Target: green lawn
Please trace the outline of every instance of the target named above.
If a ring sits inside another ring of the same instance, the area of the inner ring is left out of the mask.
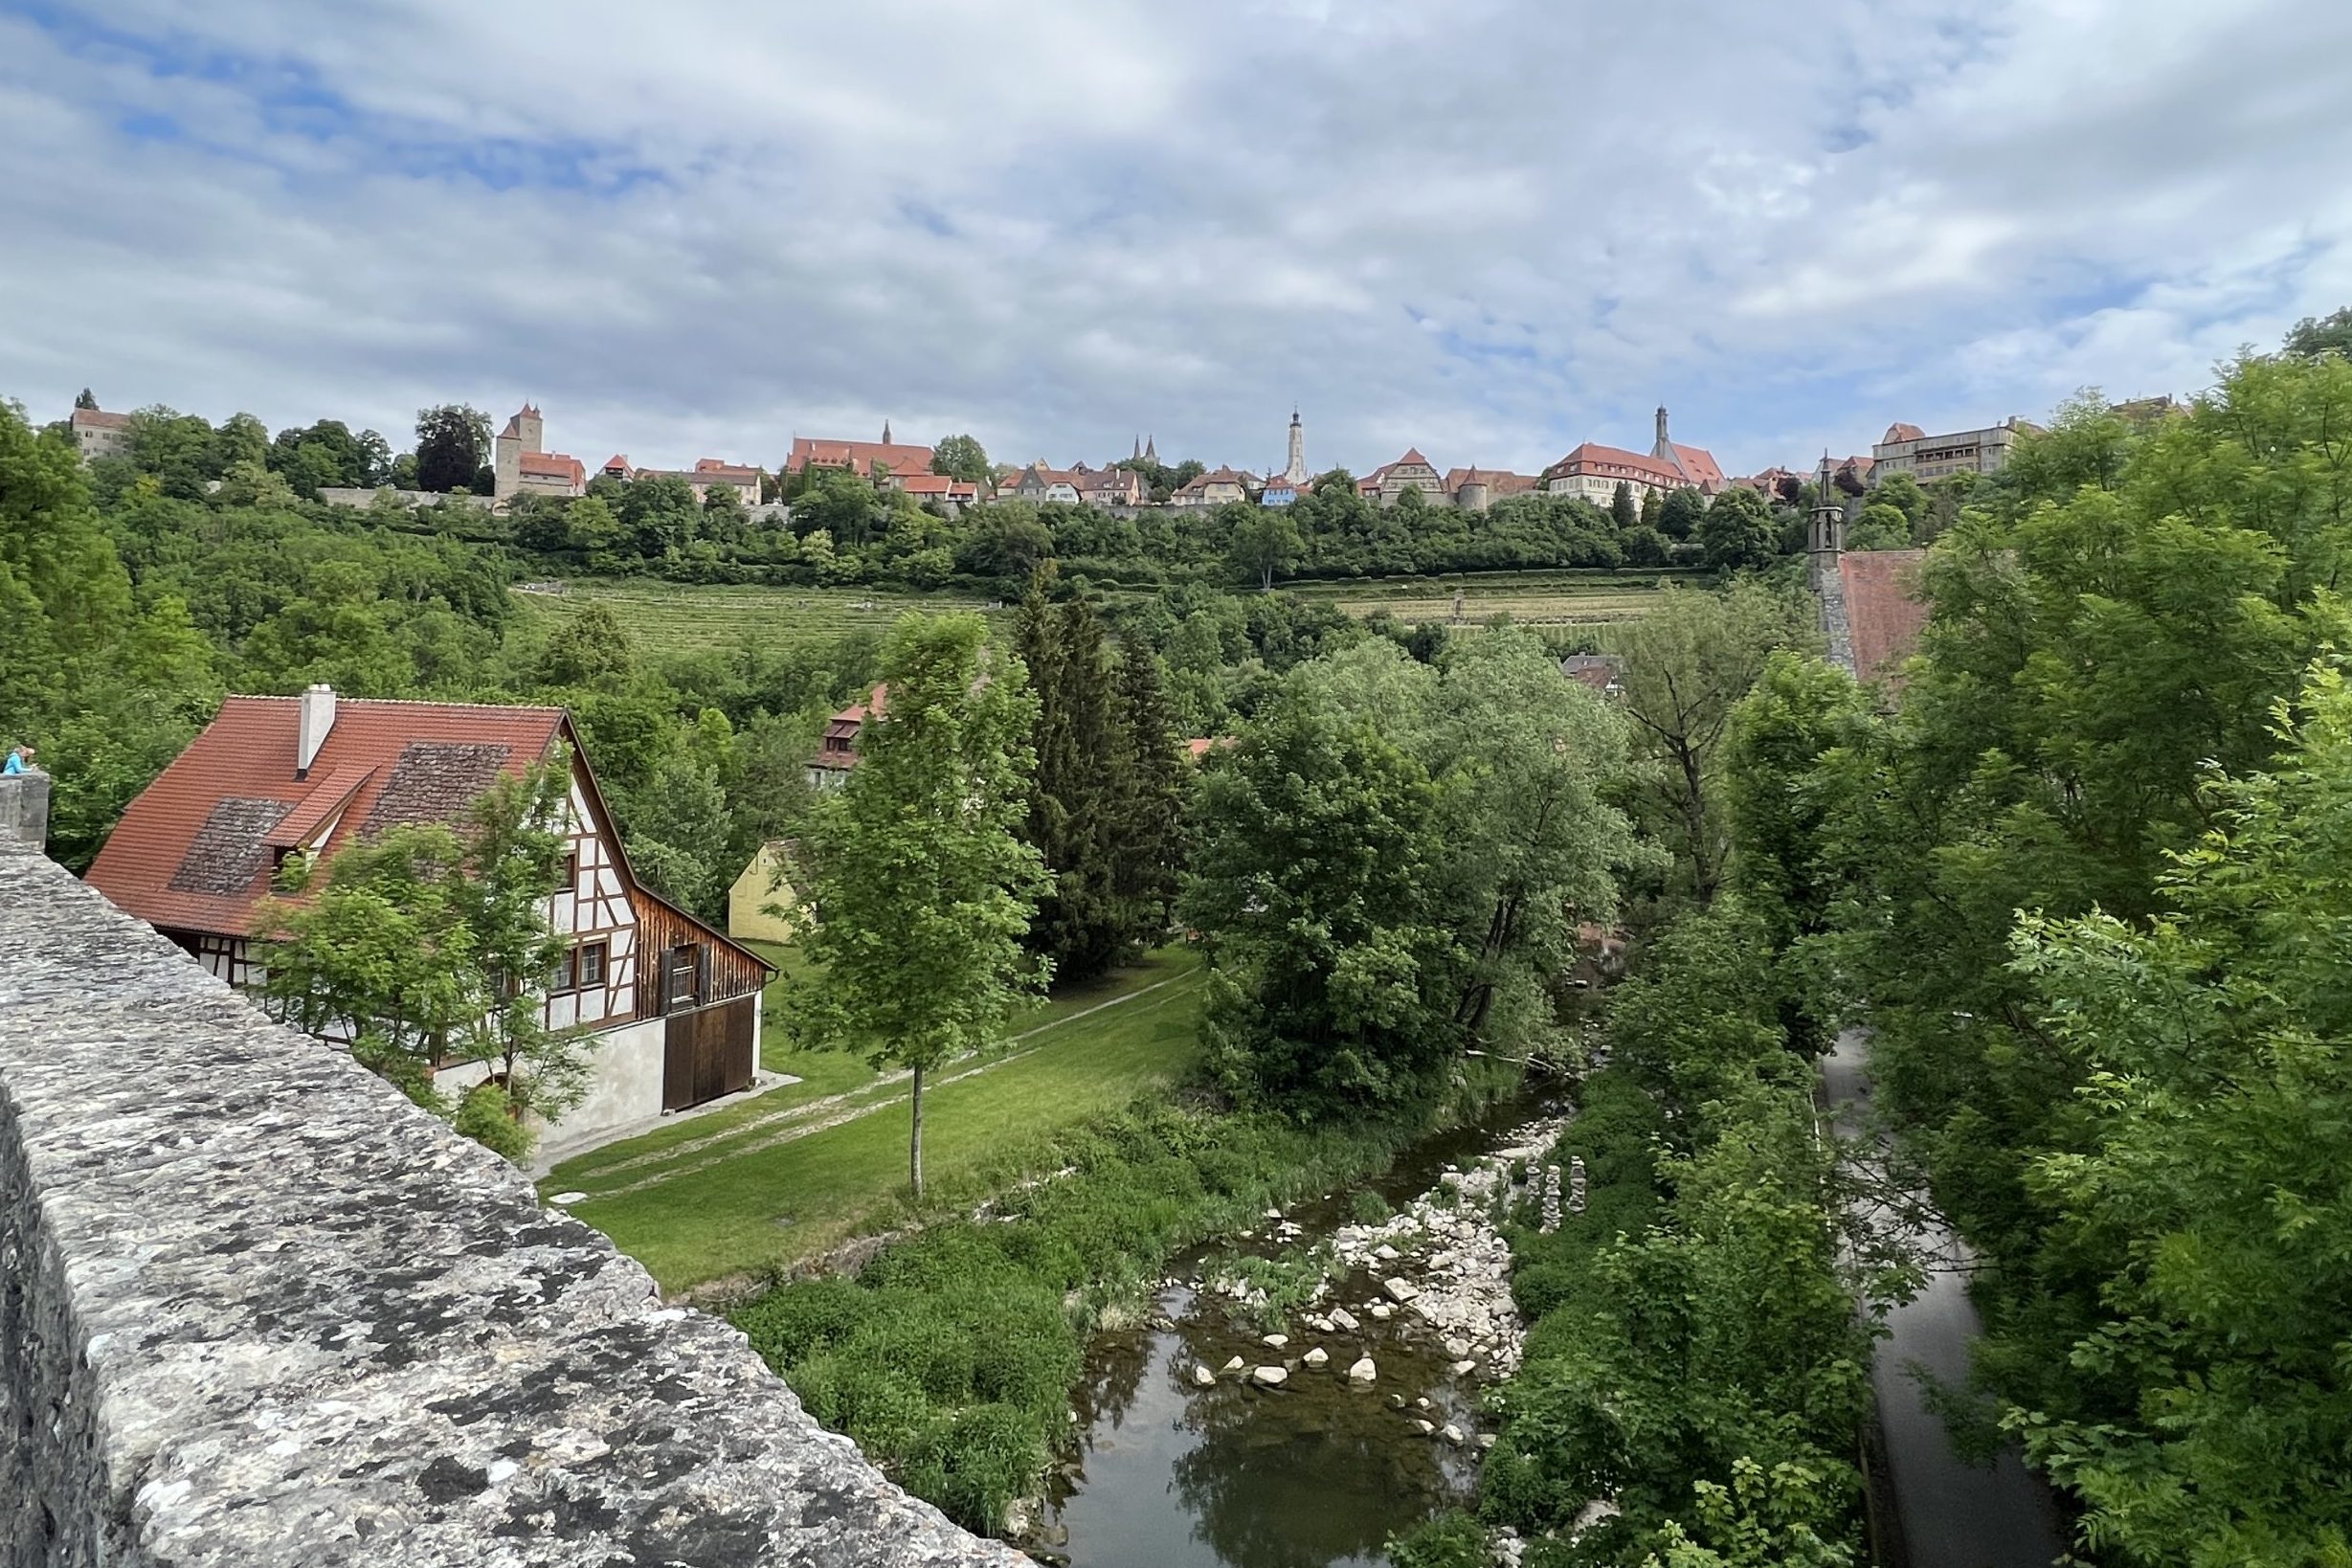
[[[770,1050],[766,1064],[810,1080],[560,1164],[541,1184],[544,1192],[581,1190],[591,1195],[571,1209],[649,1267],[667,1290],[791,1263],[907,1216],[907,1087],[903,1081],[882,1082],[854,1056]],[[938,1073],[926,1090],[926,1173],[934,1197],[974,1198],[1026,1175],[1044,1135],[1171,1084],[1194,1061],[1201,986],[1194,954],[1169,949],[1112,977],[1059,994],[1014,1026],[1023,1038],[992,1062],[957,1064]],[[844,1098],[820,1107],[809,1103],[834,1094]]]
[[[733,648],[750,639],[769,644],[814,638],[832,638],[854,630],[885,631],[906,611],[982,610],[989,601],[967,593],[922,594],[878,590],[754,585],[688,585],[638,577],[573,577],[563,594],[517,593],[516,603],[526,616],[568,618],[592,602],[605,605],[642,646],[665,649]]]

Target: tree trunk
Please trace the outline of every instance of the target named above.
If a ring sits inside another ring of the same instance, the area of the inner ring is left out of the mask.
[[[923,1067],[918,1064],[912,1068],[910,1156],[910,1177],[913,1196],[918,1202],[923,1197],[923,1118],[922,1108]]]

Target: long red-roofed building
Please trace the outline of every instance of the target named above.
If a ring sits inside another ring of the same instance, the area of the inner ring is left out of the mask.
[[[878,463],[893,475],[929,474],[934,456],[931,446],[891,442],[885,426],[885,440],[878,442],[795,437],[783,471],[786,475],[798,474],[809,468],[841,468],[872,480]]]
[[[562,831],[571,839],[567,883],[547,903],[549,922],[571,938],[566,958],[545,992],[548,1024],[599,1034],[589,1097],[553,1129],[567,1142],[750,1086],[758,1061],[759,993],[771,970],[762,958],[638,884],[568,714],[561,708],[341,699],[323,685],[297,697],[232,696],[199,736],[131,803],[86,877],[117,906],[150,924],[223,980],[248,987],[262,979],[254,946],[256,915],[288,856],[313,856],[321,862],[400,823],[459,822],[494,784],[568,752],[571,773]],[[474,1064],[441,1074],[447,1087],[465,1088],[482,1074]]]

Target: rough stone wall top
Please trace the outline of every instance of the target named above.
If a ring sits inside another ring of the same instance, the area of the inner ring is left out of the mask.
[[[696,1312],[661,1308],[649,1276],[589,1228],[543,1210],[521,1176],[339,1055],[280,1027],[43,857],[0,843],[0,1564],[476,1565],[1015,1565],[1027,1559],[958,1530],[890,1485],[843,1440],[819,1430],[734,1330]]]

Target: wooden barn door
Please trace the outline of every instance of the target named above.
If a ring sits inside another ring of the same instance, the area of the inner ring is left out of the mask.
[[[671,1014],[665,1023],[665,1056],[662,1104],[665,1110],[683,1109],[749,1087],[753,1077],[752,1026],[757,996],[694,1011]]]

